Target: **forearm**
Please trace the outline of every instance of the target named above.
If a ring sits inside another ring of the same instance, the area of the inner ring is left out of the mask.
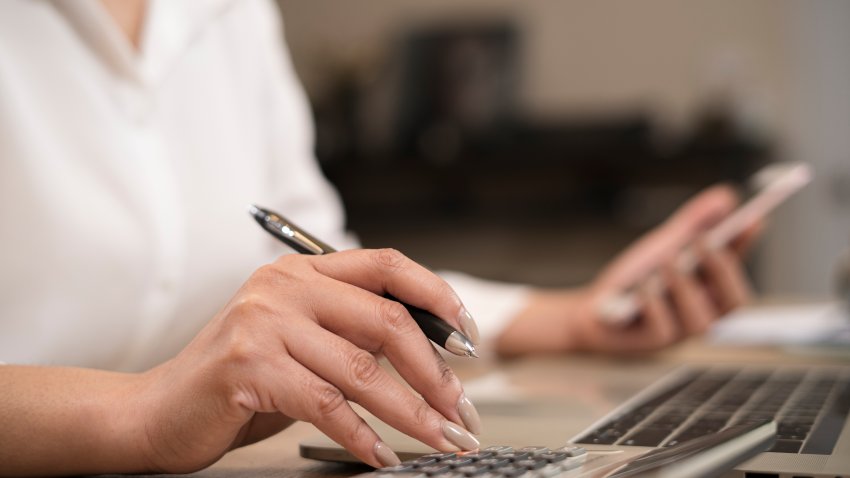
[[[559,353],[576,350],[580,344],[580,339],[577,334],[575,315],[579,314],[582,294],[581,289],[569,290],[554,290],[550,291],[538,289],[529,294],[526,306],[516,314],[498,336],[496,342],[497,353],[504,356],[514,356],[532,353]]]
[[[64,475],[150,471],[144,459],[145,430],[140,419],[145,408],[141,403],[143,376],[86,369],[20,366],[1,366],[0,371],[0,421],[3,425],[0,435],[0,461],[3,465],[0,474],[11,475]]]

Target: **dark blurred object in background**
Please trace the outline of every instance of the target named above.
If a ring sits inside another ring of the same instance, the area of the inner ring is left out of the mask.
[[[318,152],[325,171],[343,195],[354,230],[376,223],[417,222],[433,216],[497,220],[509,213],[527,221],[554,220],[593,215],[645,227],[657,222],[682,200],[707,185],[721,180],[741,180],[769,158],[770,146],[745,134],[736,124],[728,104],[720,99],[710,102],[682,137],[662,139],[649,114],[639,110],[593,115],[570,115],[544,120],[524,118],[516,103],[522,60],[521,36],[508,19],[485,22],[454,23],[417,29],[404,34],[388,63],[396,71],[364,86],[352,71],[337,77],[331,97],[317,100]],[[395,92],[385,127],[390,133],[370,144],[364,133],[371,121],[369,99],[375,90]],[[635,204],[658,201],[666,195],[670,199],[649,211]]]

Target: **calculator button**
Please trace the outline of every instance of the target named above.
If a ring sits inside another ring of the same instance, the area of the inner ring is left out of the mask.
[[[558,462],[563,460],[569,457],[568,453],[560,452],[550,452],[546,453],[542,453],[536,456],[537,458],[544,459],[550,463],[554,462]]]
[[[460,473],[466,476],[479,476],[489,472],[489,468],[480,466],[470,465],[472,466],[466,466],[457,468],[453,471],[456,473]]]
[[[508,452],[510,453],[505,453],[498,455],[502,458],[507,458],[514,462],[523,460],[528,459],[531,455],[527,452]]]
[[[419,458],[434,458],[438,460],[442,460],[446,459],[453,458],[458,454],[454,452],[443,452],[441,453],[436,453],[425,455]]]
[[[440,462],[441,465],[447,465],[455,468],[469,465],[473,463],[473,459],[468,457],[454,457],[456,458],[445,459]]]
[[[412,465],[403,463],[395,466],[381,468],[381,469],[377,470],[382,473],[396,473],[412,471],[416,468]]]
[[[490,452],[498,454],[508,453],[514,451],[513,447],[507,446],[490,446],[482,450],[484,452]]]
[[[422,467],[417,470],[430,476],[433,475],[437,475],[446,473],[450,471],[451,467],[447,465],[439,464],[431,465]]]
[[[528,472],[526,468],[513,465],[508,466],[500,468],[492,471],[496,474],[508,478],[514,478],[520,476]]]
[[[424,456],[404,463],[409,465],[418,466],[426,466],[435,464],[439,460],[435,457],[429,456]]]
[[[537,476],[545,478],[551,477],[559,474],[565,471],[559,464],[548,464],[536,472]]]
[[[575,457],[571,457],[562,461],[557,463],[564,471],[580,467],[586,461],[587,455],[586,455],[582,455]]]
[[[518,467],[523,467],[530,470],[536,470],[542,468],[548,464],[546,461],[540,460],[527,459],[515,462],[514,465]]]
[[[477,462],[478,465],[485,466],[492,468],[498,468],[509,465],[511,463],[509,459],[498,456],[492,458],[484,459]]]
[[[496,457],[496,453],[492,452],[482,451],[468,451],[466,452],[460,452],[457,454],[459,457],[463,457],[470,458],[474,460],[478,460]]]
[[[564,446],[553,451],[567,453],[570,457],[574,457],[584,455],[588,452],[585,448],[577,446]]]
[[[528,446],[520,449],[519,452],[526,452],[532,455],[537,455],[543,453],[550,452],[551,450],[549,448],[541,446]]]

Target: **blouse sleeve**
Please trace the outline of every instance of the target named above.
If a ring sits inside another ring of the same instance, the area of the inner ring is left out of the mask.
[[[495,339],[508,324],[527,304],[530,286],[486,280],[455,271],[440,271],[439,273],[455,290],[478,325],[481,336],[482,342],[489,342]]]

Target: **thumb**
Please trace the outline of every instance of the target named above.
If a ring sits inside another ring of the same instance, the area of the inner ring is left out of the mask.
[[[733,187],[727,184],[719,184],[708,188],[689,200],[675,211],[673,215],[663,224],[662,228],[670,231],[670,239],[679,242],[678,246],[682,247],[712,227],[733,211],[739,202],[738,195]]]
[[[738,202],[737,194],[731,186],[721,184],[706,189],[685,203],[661,225],[648,233],[620,254],[600,275],[596,282],[597,286],[605,288],[620,288],[627,287],[646,277],[665,262],[671,260],[686,246],[691,243],[732,211]]]

